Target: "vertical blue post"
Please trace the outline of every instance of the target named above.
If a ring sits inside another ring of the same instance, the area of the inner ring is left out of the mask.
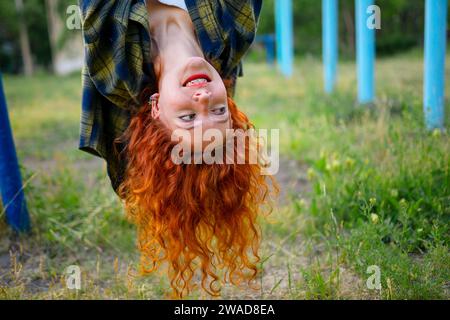
[[[274,64],[275,56],[275,43],[276,39],[275,38],[275,34],[265,34],[263,35],[259,35],[255,37],[255,42],[258,42],[263,44],[266,52],[266,60],[268,64]]]
[[[30,224],[26,203],[22,187],[21,176],[19,168],[8,114],[6,100],[3,89],[2,79],[0,73],[0,190],[2,198],[3,210],[5,210],[7,223],[11,226],[13,230],[21,232],[30,230]]]
[[[370,103],[374,101],[375,93],[374,71],[375,67],[375,29],[369,27],[367,23],[368,20],[372,14],[368,8],[374,4],[374,0],[355,0],[356,41],[357,53],[357,67],[358,89],[358,101],[362,104]]]
[[[275,15],[277,50],[277,58],[280,70],[286,77],[290,77],[293,72],[293,21],[292,0],[275,0]]]
[[[323,53],[324,81],[325,93],[332,93],[334,89],[336,77],[338,54],[338,0],[322,0],[322,11]]]
[[[424,109],[426,125],[428,129],[443,128],[444,124],[444,108],[445,74],[446,42],[446,38],[447,0],[426,0],[426,12],[425,41],[424,100]]]
[[[269,34],[267,37],[266,46],[267,62],[272,65],[273,63],[274,65],[275,55],[275,35],[273,34]]]

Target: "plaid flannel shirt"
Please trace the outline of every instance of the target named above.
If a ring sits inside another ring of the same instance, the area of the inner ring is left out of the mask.
[[[85,62],[82,74],[82,112],[81,117],[79,149],[106,159],[108,174],[115,192],[123,177],[126,161],[116,150],[114,140],[122,134],[128,126],[134,107],[140,106],[139,96],[144,87],[155,87],[156,83],[150,53],[151,39],[149,33],[148,11],[144,0],[79,0],[83,24],[83,34],[85,53]],[[206,58],[229,84],[227,88],[229,96],[233,96],[237,77],[242,75],[242,58],[254,39],[262,3],[262,0],[185,0],[186,5],[202,49]]]

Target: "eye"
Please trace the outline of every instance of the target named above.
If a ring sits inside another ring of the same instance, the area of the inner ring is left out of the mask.
[[[180,116],[179,119],[181,119],[183,121],[188,122],[194,120],[196,115],[194,114],[196,113],[191,113],[193,114],[189,114],[182,116]]]
[[[220,107],[212,109],[211,112],[216,115],[222,115],[226,113],[227,109],[224,105],[223,107]]]

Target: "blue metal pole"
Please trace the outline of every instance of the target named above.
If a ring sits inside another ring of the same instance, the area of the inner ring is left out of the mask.
[[[327,93],[331,93],[333,92],[336,80],[337,63],[338,57],[338,0],[322,0],[322,16],[323,48],[324,83],[325,91]]]
[[[280,70],[287,77],[292,76],[293,70],[293,21],[292,0],[275,0],[275,17],[277,48],[277,58]]]
[[[445,69],[446,47],[447,9],[447,0],[426,0],[426,9],[425,43],[424,86],[424,109],[426,125],[428,129],[443,128],[444,124],[444,106],[445,84]]]
[[[30,224],[28,212],[22,186],[21,177],[11,129],[7,109],[6,99],[4,94],[1,73],[0,75],[0,190],[2,198],[3,210],[5,210],[7,223],[11,226],[13,230],[20,232],[30,231]]]
[[[374,4],[374,0],[355,0],[356,39],[357,55],[357,66],[358,88],[358,101],[362,104],[374,102],[375,92],[374,70],[375,68],[375,30],[368,27],[367,22],[370,15],[368,12],[368,7]]]
[[[270,34],[266,37],[268,37],[268,39],[266,43],[266,48],[267,60],[270,65],[274,64],[275,56],[275,36],[274,34]]]
[[[265,35],[260,35],[255,37],[255,42],[259,42],[262,43],[265,49],[266,53],[266,60],[268,64],[274,64],[275,56],[275,43],[276,39],[275,38],[275,34],[263,34]]]

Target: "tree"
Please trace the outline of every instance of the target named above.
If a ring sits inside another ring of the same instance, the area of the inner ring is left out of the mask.
[[[58,19],[57,4],[58,0],[46,0],[46,10],[48,29],[50,44],[51,52],[52,68],[54,73],[56,69],[56,58],[58,46],[58,37],[59,39],[58,32]]]
[[[28,32],[24,17],[24,8],[22,0],[15,0],[15,4],[17,13],[19,17],[18,19],[20,39],[20,45],[23,63],[24,71],[25,75],[30,76],[33,74],[33,63],[32,59],[29,39]]]

